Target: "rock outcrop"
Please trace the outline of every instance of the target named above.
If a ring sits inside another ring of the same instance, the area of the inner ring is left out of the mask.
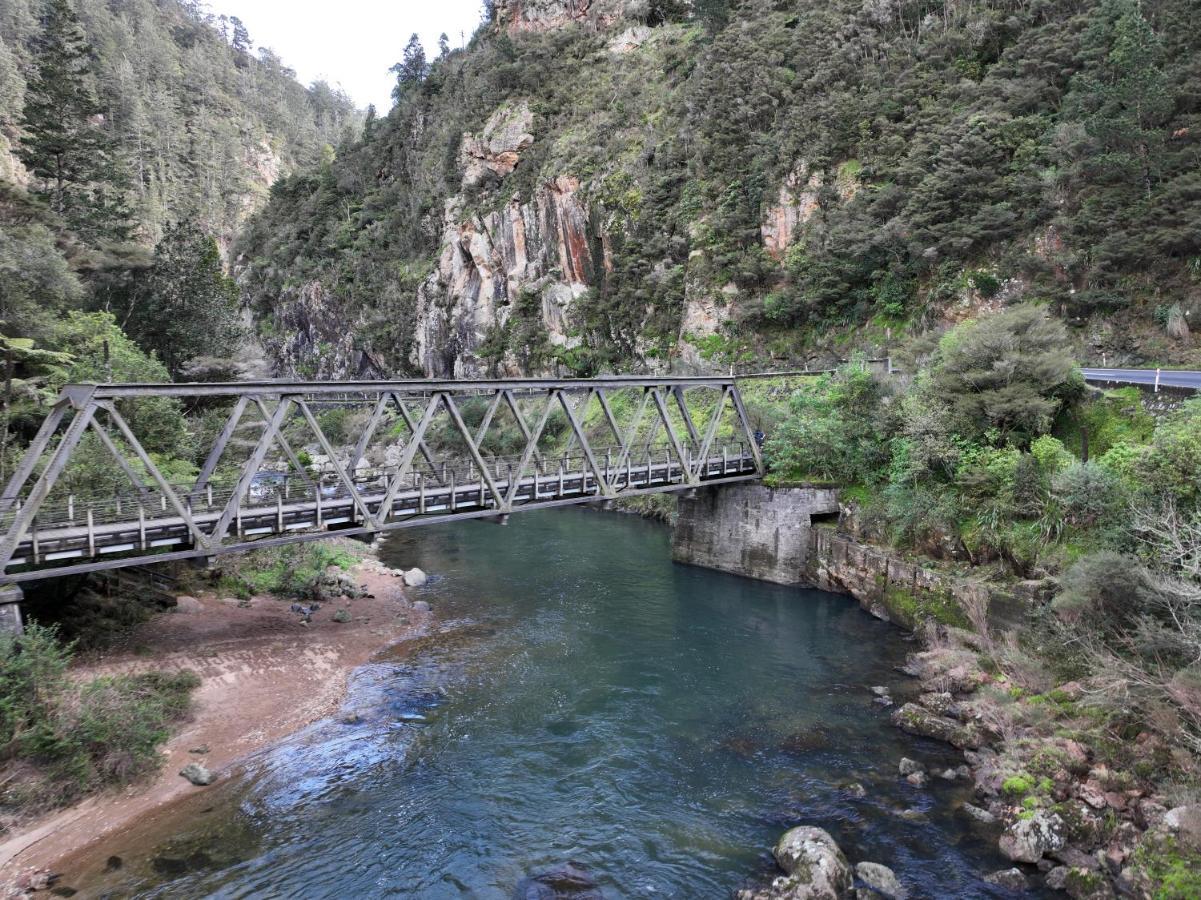
[[[588,23],[598,27],[608,27],[621,19],[628,6],[638,6],[626,0],[499,0],[495,5],[495,21],[499,27],[511,33],[546,31],[572,24]]]
[[[530,202],[523,203],[516,197],[502,210],[470,214],[462,197],[452,198],[446,205],[439,265],[418,290],[417,328],[412,363],[430,377],[471,377],[485,374],[490,362],[478,353],[492,329],[503,327],[517,308],[519,300],[534,299],[536,317],[552,345],[573,346],[569,326],[572,303],[589,288],[606,259],[603,249],[593,245],[588,209],[580,197],[578,180],[570,176],[561,176],[539,188]],[[519,374],[520,366],[511,358],[498,360],[497,367],[504,374]]]

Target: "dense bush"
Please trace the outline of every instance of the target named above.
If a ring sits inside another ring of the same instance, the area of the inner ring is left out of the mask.
[[[23,636],[0,635],[0,764],[9,774],[0,802],[11,807],[60,803],[107,785],[125,783],[160,767],[162,760],[157,747],[168,737],[171,725],[187,716],[191,693],[200,683],[192,672],[104,676],[79,684],[67,675],[73,647],[59,642],[56,630],[31,623]]]
[[[890,398],[885,383],[859,363],[852,363],[831,376],[823,376],[813,387],[796,391],[791,401],[789,413],[766,443],[765,450],[772,470],[785,477],[806,477],[848,483],[871,482],[887,463],[887,438],[891,428]]]

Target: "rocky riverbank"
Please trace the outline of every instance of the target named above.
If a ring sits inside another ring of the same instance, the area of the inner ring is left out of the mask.
[[[0,896],[24,896],[29,890],[49,886],[57,872],[106,838],[167,811],[207,785],[233,776],[250,756],[314,721],[333,714],[342,702],[349,673],[389,645],[424,634],[431,620],[428,602],[410,599],[403,586],[423,583],[424,573],[389,568],[370,555],[346,571],[331,566],[319,586],[324,602],[299,604],[268,595],[234,598],[213,590],[180,597],[174,612],[157,616],[137,628],[123,649],[85,659],[74,673],[80,678],[128,672],[192,670],[200,677],[191,720],[162,747],[164,763],[158,776],[123,790],[93,796],[78,805],[45,815],[10,832],[0,844]]]
[[[1137,736],[1127,756],[1128,765],[1117,765],[1113,748],[1096,746],[1086,738],[1088,716],[1083,687],[1065,683],[1043,694],[1026,694],[992,666],[978,636],[962,629],[943,628],[932,634],[927,648],[910,656],[903,670],[906,680],[894,686],[870,686],[877,702],[892,707],[891,724],[911,734],[949,744],[963,753],[964,765],[931,771],[920,762],[906,758],[897,762],[897,777],[938,794],[940,783],[971,779],[972,800],[959,802],[959,810],[973,828],[993,835],[1000,856],[1011,864],[981,874],[983,881],[1018,892],[1040,885],[1079,899],[1188,897],[1201,847],[1201,803],[1174,804],[1148,775],[1163,748],[1148,733]],[[828,833],[807,823],[785,832],[773,853],[783,874],[764,886],[739,892],[739,900],[824,900],[849,896],[905,898],[910,892],[886,867],[865,859],[852,867]]]

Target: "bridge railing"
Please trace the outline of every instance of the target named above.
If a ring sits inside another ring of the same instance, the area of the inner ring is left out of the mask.
[[[113,567],[133,551],[132,561],[145,561],[150,549],[170,546],[169,556],[204,556],[247,548],[251,531],[283,540],[286,531],[328,527],[335,519],[365,534],[410,525],[415,511],[423,512],[425,491],[435,491],[456,515],[504,514],[536,504],[608,499],[636,492],[683,489],[717,479],[756,477],[763,470],[758,448],[734,378],[607,377],[589,380],[522,379],[467,382],[414,381],[321,383],[273,382],[203,385],[73,385],[66,388],[0,498],[0,580],[26,579],[30,566],[48,566],[56,557],[94,560],[72,565],[77,570]],[[172,398],[191,406],[221,404],[222,429],[212,438],[195,479],[167,478],[130,424],[136,403]],[[85,455],[108,454],[108,468],[125,476],[125,487],[92,490],[63,475]],[[335,443],[326,432],[328,414],[336,408],[352,423]],[[276,521],[248,530],[243,523],[267,517],[274,506]],[[454,486],[473,485],[473,502]],[[545,490],[556,479],[576,487]],[[322,508],[340,510],[325,520]]]

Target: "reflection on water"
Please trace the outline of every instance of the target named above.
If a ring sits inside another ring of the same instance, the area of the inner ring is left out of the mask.
[[[420,529],[389,538],[384,558],[393,565],[418,566],[437,576],[420,594],[435,605],[442,631],[357,672],[344,713],[267,753],[251,778],[208,792],[205,804],[149,834],[135,832],[59,883],[93,896],[519,897],[724,897],[748,879],[771,873],[770,847],[784,828],[803,821],[830,829],[851,859],[890,864],[918,896],[1004,896],[977,877],[1001,866],[988,841],[956,812],[952,785],[912,788],[895,775],[901,755],[953,762],[947,750],[910,739],[893,730],[865,687],[888,680],[908,648],[897,631],[869,617],[847,598],[762,583],[670,563],[666,530],[633,518],[570,510],[522,514],[503,527],[475,522]]]

